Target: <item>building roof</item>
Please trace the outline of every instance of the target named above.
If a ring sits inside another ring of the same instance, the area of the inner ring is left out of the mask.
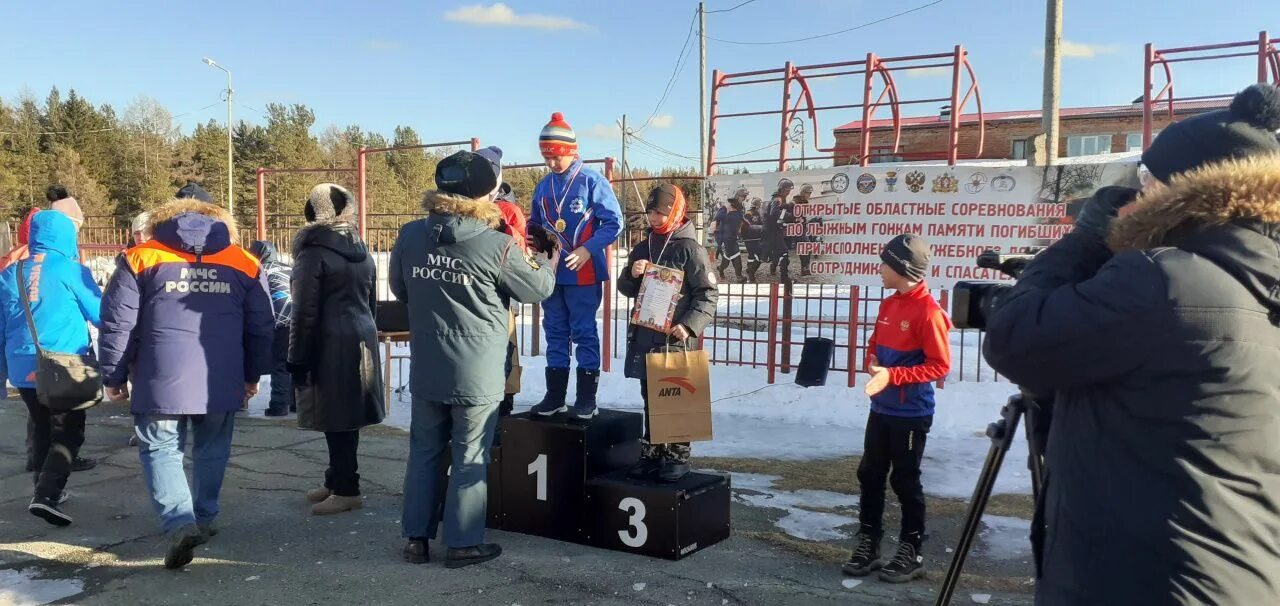
[[[1118,117],[1141,116],[1144,108],[1140,102],[1128,105],[1064,108],[1060,110],[1060,118],[1085,117]],[[983,116],[984,122],[1015,121],[1032,121],[1037,122],[1041,121],[1042,110],[1029,110],[994,112],[986,112]],[[1181,113],[1207,111],[1225,107],[1229,104],[1230,98],[1218,99],[1174,102],[1174,112]],[[932,126],[943,127],[947,126],[947,120],[941,118],[937,115],[929,116],[902,118],[900,122],[903,128]],[[870,125],[871,129],[883,129],[892,128],[893,124],[892,118],[871,120]],[[835,128],[835,132],[859,131],[862,125],[860,119]],[[977,113],[961,114],[960,119],[961,124],[977,122],[978,117]],[[1167,111],[1167,103],[1156,103],[1154,109],[1156,113]]]

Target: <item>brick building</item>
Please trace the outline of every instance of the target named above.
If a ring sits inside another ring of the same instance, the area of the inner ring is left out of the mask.
[[[1129,105],[1071,108],[1060,109],[1059,156],[1066,157],[1141,150],[1142,136],[1142,103]],[[939,116],[902,118],[901,137],[897,153],[893,153],[893,123],[891,119],[871,120],[871,163],[931,160],[945,160],[950,115],[946,107]],[[1041,110],[985,113],[984,120],[986,127],[982,159],[1023,160],[1033,153],[1032,140],[1041,130]],[[861,142],[861,120],[835,128],[834,134],[837,150],[834,160],[835,165],[857,164]],[[961,160],[973,158],[979,132],[976,114],[965,114],[960,117],[959,146]],[[1174,102],[1175,120],[1224,107],[1227,100]],[[1154,125],[1156,133],[1170,122],[1166,104],[1156,106]]]

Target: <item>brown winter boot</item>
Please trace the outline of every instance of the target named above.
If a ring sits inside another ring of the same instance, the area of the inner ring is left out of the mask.
[[[317,516],[338,514],[359,509],[363,507],[363,499],[359,496],[348,496],[330,495],[328,498],[312,507],[312,514]]]
[[[320,487],[307,491],[306,498],[310,503],[321,503],[331,496],[332,492],[328,487]]]

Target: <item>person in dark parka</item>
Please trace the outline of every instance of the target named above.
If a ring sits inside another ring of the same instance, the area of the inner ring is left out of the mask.
[[[650,192],[646,206],[646,215],[651,228],[647,237],[631,250],[627,264],[617,278],[618,292],[630,298],[638,297],[645,270],[650,264],[684,271],[679,300],[672,317],[670,333],[664,333],[629,323],[626,357],[625,377],[640,379],[641,395],[648,412],[646,354],[668,347],[674,350],[698,350],[698,338],[713,318],[718,295],[716,275],[705,250],[699,242],[693,224],[687,220],[685,199],[682,191],[674,185],[667,184],[656,187]],[[686,443],[652,444],[647,430],[642,442],[642,460],[628,473],[633,478],[653,476],[664,482],[676,482],[689,473],[690,444]]]
[[[359,235],[355,219],[356,205],[350,193],[338,185],[326,183],[314,187],[304,208],[308,224],[296,236],[293,243],[292,308],[288,368],[293,376],[299,427],[325,433],[330,459],[323,487],[308,491],[307,498],[314,503],[313,514],[328,515],[361,508],[357,455],[360,428],[383,421],[384,400],[375,321],[375,265]]]
[[[291,294],[292,268],[280,256],[274,245],[267,241],[259,240],[252,243],[248,250],[261,262],[262,270],[266,273],[275,321],[272,354],[272,366],[269,405],[264,415],[274,417],[285,416],[296,409],[291,378],[287,366],[292,308]]]
[[[1039,255],[989,316],[985,354],[992,368],[1035,393],[1056,395],[1046,451],[1047,477],[1032,529],[1038,564],[1037,604],[1280,604],[1280,343],[1280,140],[1280,91],[1259,85],[1238,94],[1229,108],[1188,119],[1166,128],[1143,155],[1143,163],[1161,183],[1138,197],[1133,189],[1105,187],[1083,206],[1074,231]]]

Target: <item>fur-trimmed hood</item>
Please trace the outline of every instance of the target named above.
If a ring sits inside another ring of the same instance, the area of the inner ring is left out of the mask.
[[[1176,246],[1178,237],[1189,228],[1200,228],[1237,222],[1251,222],[1280,226],[1280,154],[1233,160],[1208,166],[1176,176],[1169,185],[1143,195],[1137,200],[1132,214],[1114,223],[1108,242],[1114,250],[1144,249],[1163,246]]]
[[[472,199],[458,195],[436,190],[432,190],[425,193],[422,204],[423,210],[429,213],[443,215],[451,215],[470,218],[477,220],[491,228],[496,228],[501,220],[501,212],[495,203],[486,199]]]
[[[238,243],[238,231],[236,223],[230,213],[218,206],[190,199],[175,199],[151,211],[149,225],[153,239],[171,248],[197,255],[216,253]]]
[[[1114,223],[1109,240],[1110,247],[1118,251],[1173,247],[1208,259],[1231,275],[1276,313],[1280,313],[1280,158],[1280,154],[1233,160],[1208,166],[1176,176],[1168,186],[1139,197],[1133,214]]]

